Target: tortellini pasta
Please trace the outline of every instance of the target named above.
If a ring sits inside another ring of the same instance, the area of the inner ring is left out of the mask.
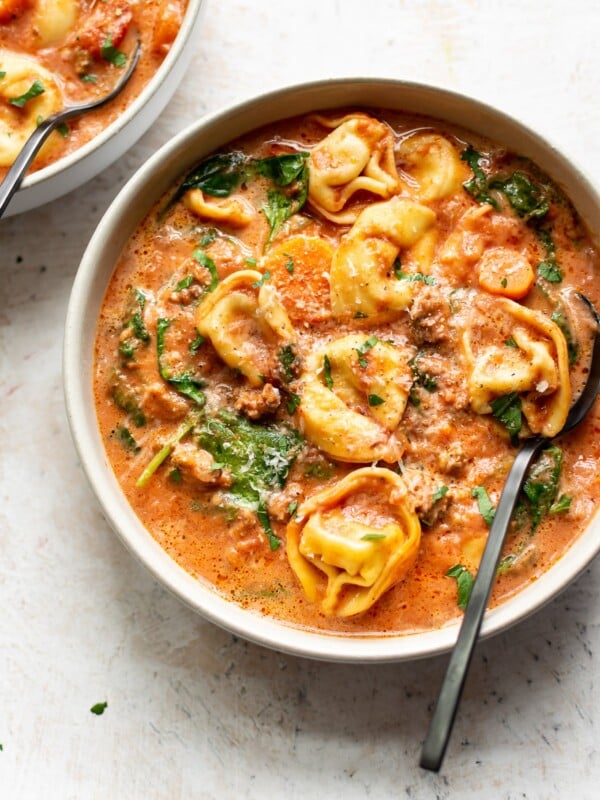
[[[416,195],[420,202],[425,202],[443,199],[457,192],[468,177],[469,171],[451,142],[439,134],[428,132],[411,135],[402,141],[399,147],[399,157],[404,160],[403,169],[417,184]]]
[[[401,250],[413,248],[417,251],[411,254],[421,270],[427,272],[428,263],[418,258],[430,253],[428,234],[433,231],[436,218],[435,213],[425,206],[408,199],[395,197],[387,201],[371,205],[362,211],[350,231],[342,239],[334,254],[331,267],[331,307],[335,317],[368,318],[370,322],[391,320],[408,307],[412,298],[412,284],[408,281],[398,279],[394,272],[394,263]],[[428,246],[423,250],[417,249],[425,242]]]
[[[207,201],[201,189],[193,189],[188,191],[184,197],[185,205],[199,217],[226,224],[236,227],[243,227],[249,224],[255,215],[253,207],[241,197],[233,197],[217,200],[212,199]]]
[[[477,301],[467,317],[468,322],[462,333],[461,342],[467,367],[469,401],[474,412],[481,414],[493,413],[491,403],[496,399],[514,392],[521,397],[523,413],[531,431],[549,437],[555,436],[563,427],[569,410],[571,394],[567,345],[563,334],[558,326],[544,314],[504,298],[496,297],[493,302]]]
[[[405,410],[412,379],[408,361],[397,347],[359,334],[352,334],[332,342],[323,352],[312,354],[308,359],[303,377],[302,400],[299,411],[304,433],[309,440],[333,458],[354,463],[369,463],[380,459],[392,463],[402,456],[403,447],[394,434]]]
[[[59,110],[62,106],[61,93],[53,75],[33,59],[28,56],[7,51],[0,51],[0,117],[0,167],[8,167],[13,163],[28,138],[36,127],[40,118],[44,119]],[[21,106],[10,103],[31,93],[33,85],[37,88],[38,93],[23,101]],[[52,134],[40,152],[46,152],[56,140],[57,134]]]
[[[213,346],[223,361],[229,366],[240,371],[254,387],[262,386],[264,382],[275,370],[276,348],[293,340],[294,331],[285,309],[278,298],[276,289],[264,280],[264,276],[256,270],[240,270],[227,277],[200,303],[196,315],[196,326],[199,333],[211,340]]]
[[[354,210],[344,210],[345,205],[354,194],[360,190],[367,191],[384,199],[389,198],[401,188],[395,162],[393,133],[385,124],[362,113],[355,113],[336,120],[316,118],[324,125],[335,129],[312,149],[309,159],[310,178],[309,199],[313,206],[325,217],[340,224],[350,224],[355,220],[358,212]]]
[[[312,602],[319,602],[324,614],[349,617],[366,611],[389,589],[404,578],[412,567],[418,554],[421,529],[402,477],[388,469],[368,467],[356,470],[332,486],[328,486],[302,503],[287,528],[287,553],[290,565],[298,578],[308,599]]]
[[[40,47],[46,47],[62,41],[72,29],[77,19],[79,11],[79,0],[35,0],[35,6],[33,21],[39,40]]]

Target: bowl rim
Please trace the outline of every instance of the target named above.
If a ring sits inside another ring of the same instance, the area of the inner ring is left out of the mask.
[[[134,118],[166,81],[173,66],[185,48],[194,30],[195,22],[206,0],[188,0],[182,24],[172,46],[156,71],[140,92],[121,114],[108,126],[87,142],[72,152],[40,169],[26,175],[21,184],[18,191],[31,189],[50,180],[71,169],[103,146],[131,123]]]
[[[219,595],[207,583],[190,575],[167,554],[140,522],[122,492],[110,467],[98,432],[92,398],[91,352],[86,347],[86,329],[93,348],[95,321],[119,253],[133,229],[168,186],[185,171],[177,161],[187,161],[187,169],[218,146],[222,146],[245,131],[255,130],[254,117],[265,108],[278,109],[293,99],[296,108],[300,94],[306,103],[314,95],[325,100],[312,110],[335,107],[324,98],[336,97],[348,89],[365,97],[362,106],[378,106],[368,101],[376,88],[401,96],[423,96],[467,108],[497,124],[502,123],[538,146],[556,163],[557,169],[581,186],[588,206],[600,209],[600,196],[571,157],[567,159],[547,138],[513,117],[473,97],[430,84],[383,78],[346,77],[291,84],[214,111],[191,124],[165,144],[130,178],[107,209],[89,242],[74,280],[66,316],[63,350],[64,397],[70,430],[86,476],[110,524],[125,545],[162,585],[203,617],[238,636],[269,648],[299,656],[336,662],[375,663],[410,660],[437,655],[451,650],[458,634],[460,620],[432,630],[396,635],[342,635],[302,629],[245,609]],[[600,517],[597,512],[582,534],[539,578],[485,614],[480,638],[496,635],[531,615],[553,599],[583,572],[600,550]],[[301,110],[292,114],[273,112],[263,124],[305,112]],[[484,135],[470,123],[462,126]],[[201,143],[212,138],[218,143],[213,146]],[[337,106],[360,105],[343,101]],[[390,107],[400,109],[403,103],[397,102]],[[234,136],[222,131],[236,129]],[[164,188],[149,188],[158,182]],[[437,117],[433,111],[423,111],[430,116]],[[88,322],[94,318],[92,333]]]

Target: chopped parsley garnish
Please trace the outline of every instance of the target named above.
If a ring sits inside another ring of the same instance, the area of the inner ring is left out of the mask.
[[[384,399],[379,396],[376,394],[369,394],[367,400],[368,398],[368,402],[369,406],[373,407],[374,406],[378,406],[384,403]]]
[[[0,79],[4,78],[6,75],[6,71],[0,70]]]
[[[296,430],[279,425],[255,424],[230,412],[222,411],[216,416],[204,419],[197,429],[199,445],[210,453],[217,462],[228,470],[234,480],[224,494],[225,503],[254,511],[267,535],[271,549],[276,550],[282,543],[272,530],[267,509],[268,496],[271,491],[283,488],[291,468],[301,448],[302,439]]]
[[[378,541],[386,538],[386,534],[376,533],[369,533],[362,536],[361,539],[363,541]]]
[[[323,358],[323,371],[325,384],[327,388],[332,389],[334,384],[329,357],[325,354]]]
[[[365,340],[363,344],[356,349],[358,356],[358,362],[362,369],[368,367],[368,362],[365,356],[369,350],[370,350],[378,343],[378,339],[374,334]]]
[[[211,228],[204,232],[200,240],[199,245],[202,248],[206,248],[216,241],[217,237],[217,232],[215,228]],[[247,260],[250,261],[250,259]]]
[[[169,471],[168,476],[169,480],[174,483],[177,484],[181,483],[183,478],[180,470],[175,467]]]
[[[170,369],[164,362],[165,340],[166,332],[172,323],[172,320],[167,318],[159,318],[157,321],[157,353],[159,374],[167,382],[178,392],[192,400],[200,407],[204,405],[206,400],[205,396],[201,390],[205,386],[204,382],[196,378],[189,372],[185,372],[179,375],[173,375]]]
[[[512,336],[511,336],[507,339],[506,339],[504,343],[506,347],[517,348],[518,350],[518,346],[516,342]]]
[[[510,436],[512,444],[516,446],[518,442],[518,434],[520,433],[522,425],[522,403],[521,399],[516,392],[512,392],[507,395],[501,396],[491,401],[490,405],[492,409],[493,416],[503,425],[505,426]]]
[[[9,103],[14,106],[21,108],[23,108],[27,102],[45,92],[44,86],[40,80],[36,79],[25,93],[17,97],[9,99]]]
[[[495,509],[484,486],[478,486],[471,489],[471,496],[477,499],[478,507],[480,513],[487,525],[491,526],[495,516]]]
[[[96,75],[89,73],[84,73],[79,76],[81,81],[84,82],[95,84],[97,83],[98,79]]]
[[[108,706],[108,704],[105,700],[104,702],[100,702],[93,705],[90,709],[91,713],[98,715],[102,715]]]
[[[127,64],[127,56],[116,48],[113,44],[112,38],[110,34],[108,34],[101,48],[101,55],[103,59],[111,63],[115,66],[121,68]]]
[[[445,573],[447,577],[455,578],[457,582],[458,597],[457,598],[457,605],[463,612],[466,608],[472,591],[474,580],[473,576],[466,567],[458,563]]]
[[[431,500],[432,504],[436,503],[446,495],[449,490],[448,486],[442,485],[436,489],[432,496]]]
[[[284,253],[284,255],[288,259],[285,265],[286,270],[287,270],[290,275],[293,275],[294,273],[295,266],[293,257],[288,254]]]
[[[271,274],[269,270],[266,270],[260,279],[251,284],[253,288],[260,288],[271,278]]]

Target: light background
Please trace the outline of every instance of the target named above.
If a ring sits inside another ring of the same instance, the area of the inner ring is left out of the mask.
[[[147,135],[114,166],[82,188],[43,208],[0,222],[0,744],[0,797],[7,800],[119,800],[124,799],[213,800],[328,798],[579,798],[597,798],[600,773],[599,719],[600,563],[597,559],[574,585],[534,617],[478,648],[442,774],[435,776],[418,768],[419,751],[447,659],[368,667],[317,663],[275,653],[241,641],[200,619],[163,590],[127,553],[106,524],[79,467],[65,419],[61,381],[62,328],[71,284],[85,245],[107,205],[133,171],[169,137],[206,112],[287,83],[337,76],[382,76],[429,82],[467,93],[501,108],[549,136],[595,180],[600,182],[599,15],[596,0],[504,0],[369,0],[254,0],[205,0],[204,24],[190,69],[169,107]],[[104,699],[110,704],[104,716],[90,715],[89,706]]]

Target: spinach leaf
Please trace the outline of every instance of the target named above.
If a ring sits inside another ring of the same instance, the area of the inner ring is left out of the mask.
[[[579,354],[579,344],[574,334],[562,304],[558,302],[550,318],[551,320],[556,323],[561,330],[566,340],[569,363],[571,366],[577,361]]]
[[[258,174],[270,180],[278,187],[285,187],[290,185],[297,180],[304,184],[307,179],[307,163],[308,153],[292,153],[260,159],[254,162],[254,168]]]
[[[484,520],[488,526],[492,525],[496,511],[484,486],[478,486],[471,489],[471,495],[477,499],[479,511]]]
[[[524,484],[522,493],[531,524],[531,533],[535,532],[544,516],[550,512],[557,498],[559,481],[562,469],[563,455],[559,447],[553,445],[542,452],[539,458],[530,469]],[[566,499],[564,494],[558,502],[560,511],[567,510]]]
[[[124,449],[130,452],[135,453],[139,452],[141,448],[137,443],[130,431],[126,426],[120,425],[115,429],[114,434],[118,441],[123,445]]]
[[[461,153],[461,159],[467,163],[473,172],[473,177],[463,185],[466,191],[479,203],[488,203],[493,206],[497,211],[501,209],[495,198],[490,195],[489,191],[487,178],[480,164],[484,157],[470,145]]]
[[[436,489],[432,496],[431,502],[433,504],[437,502],[445,496],[449,490],[449,487],[445,485],[442,485]]]
[[[371,407],[375,407],[380,405],[384,403],[384,399],[376,394],[369,394],[367,400],[368,398],[368,405]]]
[[[510,436],[511,442],[515,447],[518,443],[518,436],[522,427],[522,403],[521,399],[516,392],[512,392],[507,395],[501,396],[493,400],[490,404],[493,415],[499,422],[505,426]]]
[[[368,351],[374,347],[379,341],[376,335],[372,335],[367,338],[356,350],[358,357],[358,362],[362,369],[368,367],[368,362],[365,357]]]
[[[449,569],[445,576],[449,577],[456,578],[458,592],[457,603],[459,608],[464,611],[468,603],[471,594],[474,581],[473,576],[465,566],[458,564]]]
[[[395,267],[394,272],[395,277],[399,280],[405,280],[409,282],[421,282],[427,285],[436,285],[437,282],[435,277],[421,273],[407,273]]]
[[[274,424],[270,425],[256,424],[223,409],[217,416],[205,418],[198,427],[198,441],[201,447],[210,452],[214,459],[231,473],[234,482],[224,495],[226,501],[236,506],[246,508],[255,512],[266,533],[272,550],[277,549],[282,543],[272,530],[267,509],[267,503],[269,492],[283,487],[302,444],[301,436],[293,429]]]
[[[503,181],[497,178],[489,182],[489,188],[503,193],[511,206],[518,216],[527,219],[538,219],[543,217],[548,213],[549,203],[542,188],[531,180],[527,175],[520,171],[516,171]]]
[[[133,391],[128,387],[125,380],[122,376],[115,372],[111,379],[111,391],[113,400],[117,406],[128,414],[130,418],[137,427],[143,427],[146,423],[146,417],[139,404],[139,402]]]
[[[214,291],[219,281],[218,273],[214,262],[203,249],[197,248],[192,255],[196,262],[207,270],[210,276],[210,282],[205,291],[210,292]]]
[[[195,170],[188,174],[176,194],[173,201],[177,200],[190,189],[198,189],[210,196],[224,198],[229,196],[233,190],[247,178],[247,167],[250,160],[248,156],[238,151],[227,153],[221,153],[205,159]]]
[[[423,387],[427,392],[432,393],[437,390],[437,379],[429,373],[421,369],[418,365],[419,354],[418,354],[407,362],[410,367],[413,375],[413,383],[411,391],[414,391],[418,398],[415,387]],[[415,405],[420,405],[420,400],[419,403],[415,403]]]
[[[550,231],[544,228],[537,229],[537,234],[545,250],[545,259],[539,263],[537,268],[539,276],[550,283],[557,284],[563,280],[563,274],[556,257],[556,247],[551,235]]]
[[[168,382],[176,391],[192,400],[200,407],[204,405],[206,401],[205,395],[200,391],[205,386],[204,382],[193,377],[190,372],[186,372],[179,375],[172,375],[169,368],[164,364],[165,338],[166,332],[172,323],[172,320],[167,318],[159,318],[157,321],[157,353],[159,373],[164,380]]]
[[[280,362],[284,380],[287,383],[291,382],[294,378],[296,374],[296,356],[291,344],[287,344],[279,350],[278,355],[279,362]]]

